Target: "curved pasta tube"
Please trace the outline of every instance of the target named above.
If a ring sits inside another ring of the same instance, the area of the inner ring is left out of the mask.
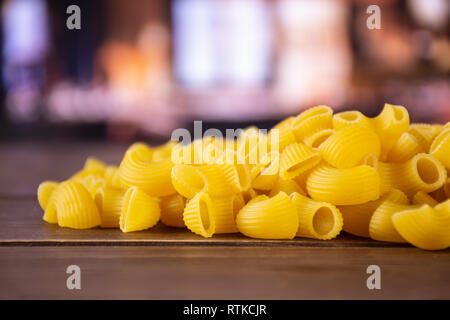
[[[440,133],[432,143],[430,149],[430,154],[440,161],[447,169],[450,169],[450,129],[447,129]]]
[[[204,191],[213,196],[222,196],[233,195],[241,191],[241,187],[238,173],[235,166],[230,164],[214,164],[212,165],[193,166],[187,165],[176,165],[172,171],[172,182],[178,193],[189,199],[194,197],[199,191]]]
[[[214,217],[215,225],[215,234],[232,233],[237,233],[238,231],[235,220],[237,214],[244,205],[245,205],[243,197],[241,194],[237,194],[233,196],[223,197],[219,197],[211,198],[212,205],[212,209],[211,213]]]
[[[389,242],[394,242],[403,243],[407,242],[396,230],[393,224],[391,219],[394,214],[401,211],[418,207],[415,206],[400,204],[389,201],[385,201],[376,209],[372,216],[370,221],[369,228],[370,237],[375,240]]]
[[[142,145],[138,145],[128,149],[119,167],[119,174],[121,182],[128,187],[137,186],[151,196],[166,196],[176,193],[171,181],[171,171],[174,166],[170,159],[155,161],[152,160],[152,150],[149,148]]]
[[[161,222],[167,226],[183,228],[185,224],[183,220],[183,214],[186,203],[186,199],[178,194],[164,197],[163,196],[160,200],[161,218]]]
[[[409,116],[407,109],[402,106],[397,106],[389,104],[385,104],[383,109],[381,113],[376,117],[371,120],[382,142],[381,151],[381,158],[383,161],[395,143],[403,133],[407,131],[410,123]]]
[[[312,168],[318,164],[321,160],[321,156],[319,152],[310,148],[305,145],[301,143],[295,143],[286,147],[283,151],[280,157],[280,175],[283,180],[291,179]]]
[[[95,202],[99,211],[101,215],[101,222],[100,227],[105,228],[120,228],[120,223],[119,223],[122,210],[124,203],[124,197],[125,193],[124,190],[111,187],[105,187],[98,190],[95,196]]]
[[[302,195],[306,195],[305,191],[293,180],[287,180],[279,179],[269,194],[269,197],[272,197],[282,191],[286,193],[288,195],[290,195],[295,192],[300,194]]]
[[[438,203],[438,201],[436,200],[428,194],[422,191],[419,191],[414,195],[412,199],[412,203],[415,205],[422,205],[427,204],[432,207],[436,206]]]
[[[285,147],[291,144],[296,142],[296,138],[293,131],[292,126],[292,125],[294,121],[294,117],[289,117],[276,125],[270,130],[269,135],[270,140],[272,140],[274,136],[274,131],[278,129],[279,148],[279,152],[283,151]]]
[[[428,151],[434,139],[437,135],[439,132],[435,126],[427,124],[419,123],[414,123],[409,126],[408,132],[416,137],[416,138],[420,143],[425,151]]]
[[[240,232],[248,237],[262,239],[294,239],[298,228],[298,215],[295,206],[289,198],[283,191],[271,198],[264,195],[258,196],[245,205],[239,212],[236,218],[237,227]]]
[[[415,246],[427,250],[440,250],[448,248],[450,245],[450,211],[448,207],[449,203],[444,203],[437,206],[433,209],[428,205],[424,205],[418,208],[411,209],[398,212],[392,216],[392,221],[395,228],[402,237]]]
[[[322,240],[329,240],[334,238],[341,232],[343,225],[343,218],[339,210],[334,206],[325,202],[317,202],[297,193],[293,193],[290,197],[295,206],[296,207],[299,219],[299,226],[296,235],[300,237],[304,237]]]
[[[372,128],[372,124],[369,118],[365,116],[365,115],[358,111],[344,111],[346,112],[341,112],[334,115],[332,120],[333,124],[333,128],[336,130],[339,130],[349,126],[352,126],[357,125]]]
[[[92,197],[83,185],[75,181],[69,181],[71,180],[60,183],[54,190],[48,202],[44,216],[44,220],[54,223],[56,219],[59,226],[77,229],[84,229],[96,227],[101,224],[101,218],[95,203]]]
[[[157,224],[160,218],[160,208],[158,202],[158,200],[148,195],[141,189],[137,187],[130,187],[126,192],[124,196],[122,209],[119,221],[120,229],[124,232],[129,232],[145,230],[150,228]]]
[[[297,116],[292,122],[291,127],[295,135],[297,142],[303,142],[305,138],[318,131],[325,129],[332,129],[332,122],[333,112],[331,108],[327,106],[323,105],[319,105],[306,110]]]
[[[425,152],[426,150],[418,140],[415,136],[408,132],[404,132],[393,146],[389,152],[387,156],[387,162],[404,162],[410,159],[416,155],[416,154]]]
[[[207,238],[211,237],[215,232],[215,223],[213,211],[214,210],[211,199],[208,194],[202,191],[196,194],[192,199],[188,201],[183,213],[183,218],[184,222],[188,229],[194,233]]]
[[[428,154],[421,153],[404,163],[384,163],[380,162],[378,170],[381,178],[381,193],[383,194],[394,188],[399,189],[406,193],[409,198],[419,191],[423,191],[427,193],[437,190],[443,186],[447,178],[446,170],[438,160],[432,156]]]
[[[334,129],[323,129],[316,132],[309,136],[308,136],[304,139],[304,143],[306,146],[316,150],[318,150],[321,144],[325,141],[332,135],[336,132]]]
[[[46,209],[49,200],[54,190],[58,185],[60,183],[53,181],[46,181],[41,183],[38,187],[37,196],[40,207],[44,210]],[[50,223],[55,223],[58,221],[54,220],[54,221]]]
[[[349,126],[337,131],[319,146],[319,150],[325,161],[337,168],[350,168],[359,164],[368,154],[372,154],[379,158],[381,147],[380,141],[375,131],[368,127],[360,126],[354,125],[356,126]]]
[[[279,167],[280,165],[279,154],[275,152],[271,152],[264,157],[260,163],[253,168],[251,172],[251,176],[253,179],[251,185],[252,188],[260,190],[269,191],[274,187],[279,178]]]
[[[380,178],[376,170],[369,166],[365,165],[344,169],[337,169],[327,165],[322,165],[311,173],[307,180],[307,191],[311,198],[318,201],[328,202],[335,205],[352,205],[359,204],[378,199],[380,195]]]
[[[370,237],[369,230],[369,226],[371,218],[376,209],[384,202],[387,201],[405,205],[409,204],[409,200],[405,194],[401,191],[393,188],[389,193],[376,200],[357,205],[343,206],[337,206],[343,216],[344,222],[343,230],[349,233],[357,236],[369,238]]]

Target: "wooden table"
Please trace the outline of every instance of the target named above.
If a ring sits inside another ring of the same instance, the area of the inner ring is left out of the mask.
[[[80,299],[118,299],[324,299],[450,299],[450,251],[428,252],[405,245],[388,244],[343,234],[337,239],[325,242],[306,239],[297,239],[290,241],[270,241],[256,240],[237,235],[218,235],[210,239],[203,239],[187,231],[159,225],[148,231],[125,234],[118,230],[98,229],[78,231],[47,224],[41,220],[42,214],[35,197],[37,185],[43,180],[62,180],[80,168],[87,156],[94,155],[112,163],[118,163],[127,146],[93,143],[2,143],[0,150],[0,299]],[[82,290],[68,290],[66,286],[66,267],[77,264],[81,269]],[[366,285],[367,276],[366,270],[369,265],[378,265],[381,269],[381,290],[369,290]]]

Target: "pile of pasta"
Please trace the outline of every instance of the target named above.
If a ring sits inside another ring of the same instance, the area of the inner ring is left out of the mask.
[[[151,147],[143,143],[134,143],[126,152],[119,167],[108,165],[94,158],[88,158],[83,169],[64,182],[45,181],[38,187],[38,198],[46,222],[69,228],[82,229],[97,227],[108,228],[119,228],[124,232],[144,230],[153,227],[160,221],[170,227],[187,228],[195,234],[205,237],[223,233],[241,233],[249,237],[261,239],[290,239],[302,237],[324,240],[334,239],[343,230],[351,234],[388,242],[408,242],[420,248],[431,250],[446,249],[450,243],[450,125],[411,123],[408,112],[403,106],[386,104],[378,117],[369,118],[358,111],[349,111],[333,114],[333,110],[327,106],[315,106],[294,117],[289,117],[272,128],[267,134],[263,134],[255,127],[246,128],[236,139],[221,140],[216,137],[205,137],[184,145],[171,141],[161,146]],[[256,154],[258,161],[249,161]]]

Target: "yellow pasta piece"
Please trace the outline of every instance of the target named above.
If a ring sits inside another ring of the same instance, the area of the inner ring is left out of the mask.
[[[215,223],[213,211],[214,210],[211,199],[208,194],[202,191],[196,194],[192,199],[188,201],[183,213],[183,218],[184,222],[188,229],[194,233],[202,236],[208,238],[212,236],[215,232]]]
[[[279,152],[283,151],[285,147],[291,144],[296,142],[296,139],[294,133],[292,129],[292,124],[294,121],[294,117],[290,117],[282,121],[273,127],[269,133],[269,137],[271,141],[272,140],[274,135],[275,130],[278,130],[279,148]]]
[[[121,182],[120,177],[119,168],[115,166],[107,166],[104,176],[106,186],[117,188],[121,188],[123,189],[127,187]]]
[[[416,154],[425,152],[426,150],[414,135],[408,132],[404,132],[393,146],[389,152],[387,156],[387,162],[404,162],[410,159],[416,155]]]
[[[152,161],[152,150],[140,144],[131,147],[126,153],[119,167],[119,174],[121,182],[128,187],[134,186],[140,188],[151,196],[166,196],[176,193],[171,181],[171,173],[173,166],[172,160],[168,159],[157,161]]]
[[[172,171],[172,182],[176,190],[183,196],[189,199],[194,197],[199,191],[204,191],[213,196],[222,196],[233,195],[241,191],[241,187],[238,172],[235,166],[231,164],[215,164],[211,165],[192,166],[188,165],[176,165]]]
[[[97,171],[100,173],[104,173],[106,169],[106,164],[100,160],[94,157],[89,157],[86,161],[83,170],[92,171]]]
[[[258,196],[257,192],[252,188],[249,188],[249,189],[242,192],[242,195],[244,199],[245,204],[246,203],[248,202],[257,196]]]
[[[382,144],[381,153],[381,157],[380,159],[384,160],[389,152],[393,146],[403,133],[407,131],[409,126],[409,115],[407,110],[402,106],[398,106],[387,104],[385,104],[383,110],[377,117],[372,119],[372,122],[380,138]]]
[[[339,210],[331,204],[324,202],[317,202],[297,193],[291,194],[291,199],[295,206],[296,207],[299,219],[299,227],[296,234],[297,236],[323,240],[329,240],[334,238],[341,232],[343,225],[343,218]]]
[[[235,220],[237,214],[241,208],[245,205],[243,196],[241,194],[237,194],[233,196],[223,197],[219,197],[211,198],[212,206],[211,214],[214,216],[215,226],[215,234],[234,233],[238,232]]]
[[[341,112],[334,115],[333,118],[332,123],[333,121],[333,127],[335,130],[339,130],[349,126],[352,126],[357,125],[372,128],[372,124],[369,118],[368,118],[360,112],[358,111],[344,111],[346,112]]]
[[[378,162],[379,164],[378,158],[376,155],[372,154],[367,154],[362,160],[359,164],[360,165],[366,165],[371,167],[375,169],[376,170],[378,170]]]
[[[288,196],[295,192],[298,193],[302,195],[306,195],[305,191],[293,180],[287,180],[279,179],[269,194],[269,197],[273,197],[281,191],[285,192]]]
[[[332,129],[332,122],[333,112],[331,108],[323,105],[319,105],[309,109],[305,111],[300,114],[292,121],[291,128],[293,129],[297,142],[303,142],[305,138],[306,138],[316,132],[325,129]]]
[[[450,244],[450,200],[437,206],[433,209],[428,205],[424,205],[418,208],[401,211],[392,216],[392,221],[395,228],[402,237],[415,246],[427,250],[440,250],[448,248]]]
[[[129,232],[145,230],[150,228],[157,224],[160,218],[160,208],[158,202],[158,200],[148,195],[141,189],[137,187],[130,187],[126,192],[124,196],[123,205],[119,221],[121,232]]]
[[[264,195],[258,196],[245,205],[239,212],[236,218],[237,229],[243,234],[252,238],[265,239],[294,239],[298,228],[298,215],[295,207],[291,200],[284,192],[280,192],[275,196],[271,198]]]
[[[362,126],[355,125],[346,127],[336,132],[320,145],[319,150],[326,161],[337,168],[350,168],[359,164],[369,153],[379,157],[381,148],[380,141],[376,133],[371,128]]]
[[[394,214],[401,211],[416,208],[417,206],[406,205],[393,202],[389,201],[385,201],[376,209],[372,216],[370,221],[369,228],[370,237],[375,240],[389,242],[395,242],[402,243],[407,242],[396,230],[393,224],[391,219]]]
[[[152,159],[154,161],[159,161],[169,159],[171,158],[171,154],[173,149],[177,144],[177,142],[175,141],[168,141],[168,142],[162,145],[155,148],[153,148]]]
[[[393,188],[390,192],[376,200],[357,205],[343,206],[338,206],[338,207],[344,219],[344,223],[343,230],[349,233],[357,236],[369,238],[370,237],[369,230],[370,219],[375,211],[383,202],[388,201],[405,205],[409,204],[409,200],[405,194],[399,190]]]
[[[428,151],[434,139],[437,135],[439,131],[432,125],[419,123],[414,123],[409,126],[408,132],[416,137],[417,141],[418,140],[425,151],[426,152]]]
[[[291,179],[312,168],[318,164],[321,160],[321,156],[319,152],[301,143],[295,143],[286,147],[283,151],[280,157],[280,174],[281,178],[286,180]]]
[[[124,203],[124,197],[125,193],[124,190],[112,187],[104,187],[97,190],[95,197],[95,202],[99,211],[101,215],[101,222],[100,227],[105,228],[120,228],[120,223],[119,223],[122,210]]]
[[[251,178],[253,178],[251,185],[252,188],[260,190],[269,191],[274,187],[279,178],[279,154],[275,152],[271,152],[264,157],[259,164],[254,167],[251,172]]]
[[[53,224],[57,220],[59,227],[67,227],[75,229],[83,229],[92,228],[100,225],[101,221],[100,215],[93,199],[84,186],[78,182],[69,180],[61,183],[55,188],[48,202],[43,219]]]
[[[421,153],[404,163],[384,163],[380,162],[378,170],[381,178],[381,193],[383,194],[394,188],[399,189],[406,193],[409,198],[419,191],[423,191],[429,193],[438,189],[443,186],[447,178],[446,170],[438,160],[432,156],[427,154]]]
[[[322,129],[305,138],[303,143],[307,146],[316,150],[318,150],[321,144],[325,141],[332,135],[336,132],[334,129]]]
[[[314,200],[328,202],[335,205],[352,205],[359,204],[378,199],[380,195],[380,178],[376,170],[369,166],[365,165],[344,169],[337,169],[327,165],[322,165],[312,172],[307,179],[307,192]]]
[[[422,191],[419,191],[414,195],[412,199],[412,203],[416,205],[422,205],[427,204],[432,207],[436,206],[438,203],[438,201],[436,200],[428,194]]]
[[[442,131],[434,140],[431,145],[430,150],[430,154],[436,158],[448,169],[450,169],[450,129],[449,129]]]
[[[161,198],[160,202],[161,216],[161,220],[165,225],[173,227],[177,227],[182,228],[186,226],[183,220],[183,213],[186,203],[186,199],[178,194],[177,194]]]
[[[38,187],[37,196],[39,204],[43,210],[45,210],[47,206],[49,200],[54,190],[58,185],[60,183],[53,181],[46,181],[41,183]],[[54,218],[52,223],[56,223],[57,222]]]
[[[105,188],[106,184],[105,178],[91,174],[83,178],[74,178],[73,180],[78,182],[82,184],[90,194],[93,199],[95,198],[97,191],[101,188]]]

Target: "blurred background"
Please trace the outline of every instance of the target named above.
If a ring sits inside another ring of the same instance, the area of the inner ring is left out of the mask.
[[[427,121],[443,123],[450,120],[450,34],[449,30],[450,0],[364,1],[348,0],[166,0],[2,0],[1,4],[0,43],[1,54],[0,140],[96,139],[123,142],[142,138],[159,142],[169,139],[173,129],[180,127],[191,128],[193,120],[204,120],[204,127],[233,128],[254,124],[267,129],[281,119],[317,104],[328,104],[336,110],[358,109],[370,116],[377,115],[385,102],[407,106],[415,122]],[[66,27],[67,9],[73,3],[81,8],[81,30],[70,30]],[[381,30],[369,30],[365,23],[370,15],[366,10],[371,3],[381,7]]]

